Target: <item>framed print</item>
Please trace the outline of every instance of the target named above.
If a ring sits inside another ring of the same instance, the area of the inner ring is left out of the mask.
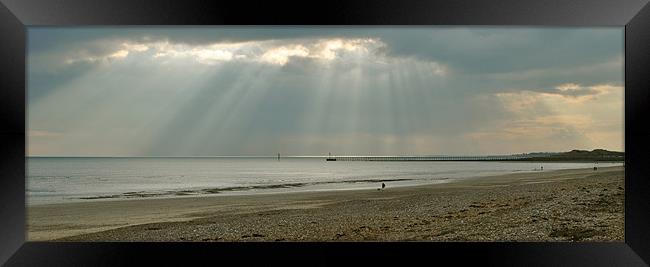
[[[2,106],[2,216],[0,260],[11,266],[76,265],[219,262],[254,264],[333,264],[350,259],[361,263],[448,262],[510,265],[645,266],[650,258],[648,226],[647,133],[645,122],[649,97],[647,78],[650,10],[644,1],[609,2],[599,1],[485,1],[327,2],[314,9],[283,3],[195,3],[104,1],[1,1]]]

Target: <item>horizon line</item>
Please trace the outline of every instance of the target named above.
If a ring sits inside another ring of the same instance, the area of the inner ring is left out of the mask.
[[[573,149],[566,151],[549,151],[527,152],[504,154],[440,154],[402,155],[398,154],[392,155],[361,155],[363,154],[355,155],[278,155],[225,155],[203,156],[183,156],[179,155],[165,156],[140,156],[118,155],[27,155],[24,157],[41,158],[121,158],[278,158],[276,157],[285,158],[316,158],[339,157],[428,157],[451,156],[505,156],[520,155],[533,154],[560,153],[569,152],[575,150],[589,151],[600,150],[605,150],[611,152],[616,152],[625,153],[625,151],[620,151],[601,149],[584,150],[580,149]]]

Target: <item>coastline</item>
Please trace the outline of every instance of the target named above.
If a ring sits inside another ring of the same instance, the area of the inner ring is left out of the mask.
[[[27,207],[28,241],[56,240],[61,241],[346,241],[381,240],[392,241],[413,240],[462,241],[562,241],[623,241],[624,166],[601,168],[597,171],[582,169],[519,173],[485,177],[468,178],[450,183],[397,187],[385,189],[294,192],[273,194],[196,196],[175,198],[145,198],[38,205]]]

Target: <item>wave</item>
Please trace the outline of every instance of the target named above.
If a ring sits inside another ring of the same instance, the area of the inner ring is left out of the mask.
[[[241,186],[223,187],[207,188],[191,190],[177,190],[155,191],[136,191],[117,194],[80,197],[78,199],[88,200],[105,199],[134,198],[160,197],[169,196],[199,195],[210,194],[216,194],[224,192],[243,191],[257,190],[280,189],[296,188],[300,187],[311,186],[326,184],[340,184],[363,183],[395,182],[398,181],[411,181],[417,179],[410,179],[405,178],[401,179],[371,179],[355,180],[333,181],[327,181],[303,183],[289,183],[277,184],[259,185]]]

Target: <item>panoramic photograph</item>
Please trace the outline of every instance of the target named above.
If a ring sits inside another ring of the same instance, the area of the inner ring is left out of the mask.
[[[175,242],[442,241],[511,241],[624,242],[624,29],[617,27],[496,27],[472,26],[318,27],[314,26],[120,27],[27,27],[26,205],[27,241],[171,241]]]

